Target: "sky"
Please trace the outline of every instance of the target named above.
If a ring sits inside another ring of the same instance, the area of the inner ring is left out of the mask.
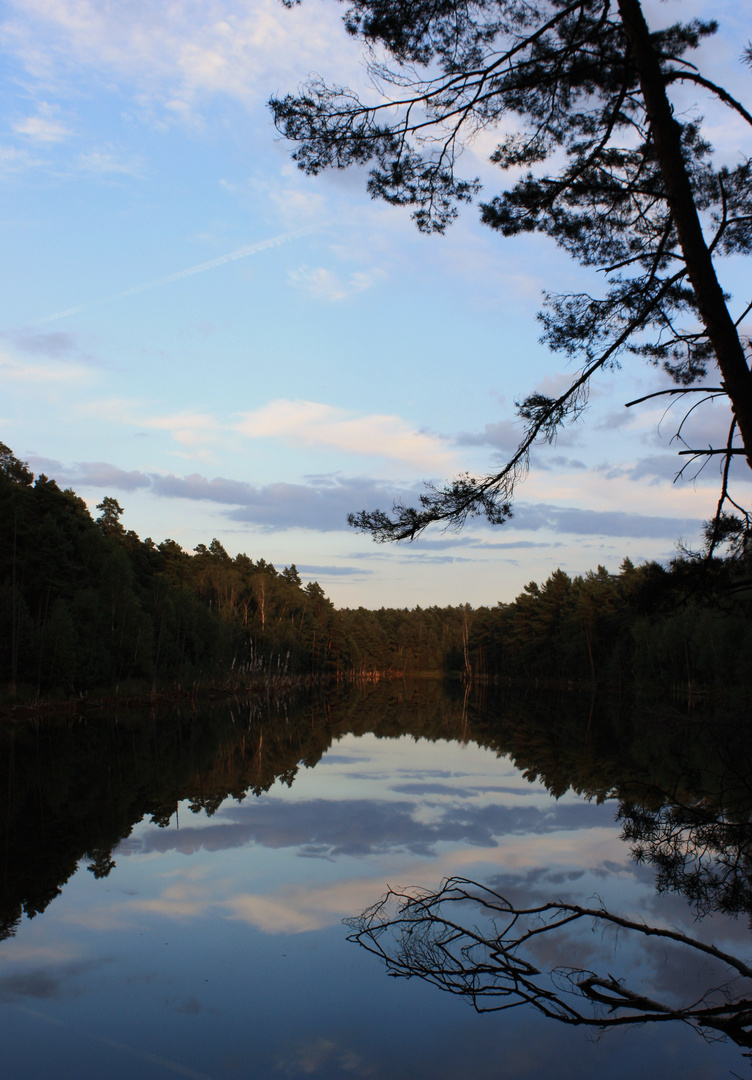
[[[424,482],[493,469],[515,449],[521,433],[513,412],[516,398],[565,387],[573,372],[538,341],[541,290],[569,291],[584,273],[541,236],[505,240],[481,226],[472,205],[442,237],[419,235],[405,210],[370,201],[360,169],[306,178],[272,126],[267,99],[294,90],[312,71],[339,85],[367,86],[363,57],[341,27],[342,6],[329,0],[309,0],[289,10],[276,0],[129,0],[12,0],[0,4],[0,68],[4,105],[0,135],[0,225],[6,256],[0,268],[0,439],[32,467],[81,494],[93,512],[106,494],[119,499],[125,526],[158,542],[170,536],[188,550],[217,537],[228,551],[298,568],[304,581],[316,579],[338,606],[420,606],[511,601],[530,580],[544,581],[558,567],[575,576],[601,564],[616,573],[623,558],[669,560],[679,540],[694,547],[719,495],[716,463],[673,482],[682,462],[671,442],[681,414],[655,402],[627,411],[625,402],[666,386],[662,376],[636,359],[592,382],[590,409],[552,445],[535,450],[511,521],[500,528],[473,521],[460,533],[434,529],[412,544],[379,546],[346,526],[347,513],[416,499]],[[703,14],[719,19],[722,32],[703,48],[702,70],[749,103],[752,74],[739,60],[750,22],[744,3],[652,2],[645,5],[652,26]],[[729,113],[697,98],[717,155],[734,165],[751,138]],[[482,179],[486,196],[502,186],[488,159],[495,142],[488,132],[467,149],[463,170]],[[726,438],[727,410],[704,405],[684,432],[703,446]],[[743,303],[744,270],[731,262],[722,283]],[[739,468],[734,494],[749,501],[751,485]],[[696,108],[685,90],[676,107]]]

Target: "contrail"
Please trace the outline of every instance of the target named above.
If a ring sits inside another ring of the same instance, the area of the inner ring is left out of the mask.
[[[193,1080],[213,1080],[207,1074],[199,1072],[171,1059],[166,1058],[111,1039],[101,1035],[85,1031],[71,1024],[19,1004],[15,1004],[18,1010],[53,1026],[66,1029],[75,1035],[84,1037],[92,1041],[100,1043],[113,1049],[158,1066]]]
[[[137,293],[162,286],[193,275],[257,253],[266,249],[277,246],[315,231],[318,225],[282,234],[252,245],[247,246],[184,270],[130,288],[121,292],[106,297],[57,312],[37,321],[36,325],[41,325],[79,312],[95,305],[126,297]]]

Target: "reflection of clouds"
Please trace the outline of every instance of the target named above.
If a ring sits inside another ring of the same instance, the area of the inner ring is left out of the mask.
[[[302,1044],[288,1054],[277,1059],[276,1068],[289,1077],[313,1075],[325,1071],[325,1076],[332,1077],[341,1074],[355,1075],[365,1077],[373,1075],[376,1071],[375,1066],[363,1060],[361,1056],[349,1049],[322,1037],[310,1043]]]
[[[22,972],[0,979],[0,1001],[6,1003],[11,1002],[20,997],[31,997],[41,999],[50,999],[62,996],[61,979],[58,974],[53,975],[47,969],[38,969],[33,971]]]
[[[74,908],[68,909],[61,917],[61,921],[69,925],[80,926],[96,931],[109,932],[125,930],[132,928],[132,921],[128,912],[118,905],[108,904],[100,907]]]
[[[392,785],[390,790],[398,794],[426,796],[431,795],[445,795],[454,799],[467,799],[482,795],[487,796],[492,794],[525,795],[536,794],[535,790],[525,790],[509,787],[477,788],[463,788],[448,784],[415,781]]]
[[[27,963],[36,962],[47,966],[75,961],[81,958],[80,950],[74,942],[61,942],[48,945],[41,945],[27,944],[17,938],[7,939],[3,944],[3,957],[6,962],[11,958],[5,950],[12,949],[12,961],[16,963],[21,962]]]
[[[249,894],[233,898],[225,904],[233,918],[253,925],[267,933],[299,933],[323,928],[330,920],[322,917],[322,913],[311,909],[305,902],[294,896],[288,900],[278,895],[267,896]]]
[[[15,1003],[20,999],[31,998],[42,1000],[55,999],[75,993],[75,989],[67,984],[78,976],[84,975],[108,962],[106,959],[88,959],[68,962],[53,968],[47,966],[29,969],[6,975],[0,978],[0,1004]]]
[[[688,944],[647,937],[643,933],[595,920],[586,919],[581,923],[540,935],[526,943],[522,954],[542,969],[579,968],[618,978],[628,986],[672,1008],[683,1007],[701,1002],[706,1006],[724,1004],[729,983],[733,984],[733,997],[743,997],[752,990],[752,981],[739,978],[735,970],[714,957],[697,951]],[[617,911],[611,912],[643,923],[642,913]],[[691,940],[698,940],[689,927],[679,930]],[[645,922],[646,927],[663,926],[661,922]]]
[[[481,854],[468,849],[448,852],[433,864],[434,874],[438,868],[442,877],[449,877],[459,873],[472,877],[472,866],[482,860],[485,865],[501,865],[505,870],[520,874],[533,870],[539,872],[541,867],[558,871],[562,868],[584,868],[589,871],[601,869],[622,852],[623,846],[612,828],[602,827],[583,828],[573,832],[555,832],[539,835],[524,835],[505,838],[502,844]],[[623,865],[619,863],[619,873],[625,873]]]
[[[582,924],[538,936],[525,946],[524,955],[543,969],[582,967],[605,973],[606,969],[629,984],[660,1000],[679,1005],[714,994],[736,974],[715,958],[696,952],[686,945],[655,939],[602,922],[585,920]],[[713,920],[699,925],[685,897],[655,894],[651,875],[643,873],[643,867],[628,867],[606,859],[588,871],[551,869],[541,864],[520,875],[506,871],[484,877],[484,883],[517,908],[532,907],[556,900],[597,909],[602,905],[612,913],[652,927],[677,931],[694,940],[707,940],[730,953],[743,957],[748,951],[749,931],[736,920]],[[616,901],[604,901],[598,893],[588,895],[584,890],[586,873],[622,882]],[[733,928],[740,928],[741,946],[727,940]],[[631,875],[636,891],[624,890],[624,878]],[[734,994],[746,992],[742,979],[734,982]]]
[[[423,801],[421,806],[430,810],[429,818],[418,816],[418,804],[407,801],[310,799],[293,802],[262,796],[251,804],[223,809],[221,816],[232,819],[197,828],[189,827],[178,830],[152,829],[143,834],[138,850],[142,853],[176,851],[191,855],[199,850],[221,851],[254,843],[272,849],[297,847],[301,854],[332,858],[347,856],[359,857],[400,850],[431,857],[439,843],[467,844],[476,847],[494,847],[499,837],[522,834],[537,834],[593,827],[596,823],[614,820],[612,809],[579,803],[563,804],[543,809],[528,805],[460,805],[457,800],[475,792],[438,785],[419,786],[420,794],[454,795],[455,803]]]
[[[565,896],[569,888],[580,902],[587,877],[599,881],[598,888],[635,879],[631,869],[616,861],[624,849],[612,826],[593,826],[593,807],[558,807],[555,815],[534,814],[541,828],[537,833],[521,829],[485,846],[468,844],[466,839],[438,854],[402,846],[402,857],[397,865],[393,849],[386,848],[387,862],[380,860],[381,850],[369,851],[375,858],[366,874],[309,885],[288,885],[256,892],[243,888],[249,867],[245,858],[236,873],[216,877],[195,866],[170,873],[159,896],[125,902],[111,908],[82,911],[80,920],[105,931],[107,919],[118,927],[138,913],[173,919],[224,918],[243,922],[266,934],[297,934],[322,929],[365,910],[380,898],[389,886],[415,886],[433,890],[443,878],[458,874],[486,882],[510,898],[539,900]],[[178,835],[155,830],[144,838],[146,843],[163,841],[166,847],[174,846]],[[306,855],[328,855],[329,847],[319,848],[309,839],[299,853]],[[591,810],[584,827],[575,827],[576,810]],[[333,804],[345,821],[352,804]],[[296,805],[304,820],[311,804],[303,803]],[[431,836],[432,824],[411,823]],[[298,839],[312,836],[309,820],[308,829],[295,834]],[[567,830],[556,824],[556,814],[567,820]],[[204,829],[188,843],[199,842],[208,830]],[[279,804],[270,798],[271,809],[276,813]],[[504,808],[480,808],[486,812]],[[237,829],[237,825],[219,827]]]
[[[123,912],[145,912],[176,919],[198,918],[221,905],[221,900],[233,891],[234,882],[226,877],[211,876],[211,866],[206,863],[198,863],[160,875],[167,883],[158,896],[134,901],[120,906]]]
[[[658,952],[650,940],[641,940],[633,946],[635,963],[642,961],[652,989],[658,997],[664,1000],[668,997],[672,1002],[679,1003],[705,998],[708,1004],[721,1004],[724,998],[722,988],[733,978],[733,996],[749,997],[752,990],[752,981],[739,977],[717,958],[700,954],[682,945],[663,941]]]
[[[181,1014],[190,1015],[195,1015],[203,1011],[204,1007],[197,998],[192,996],[181,1000],[174,1006],[175,1011]]]
[[[555,835],[518,838],[480,854],[477,849],[452,850],[431,861],[413,862],[400,867],[398,882],[392,870],[389,886],[405,885],[433,889],[444,878],[460,873],[474,878],[482,864],[484,881],[494,866],[503,868],[503,874],[492,879],[513,883],[516,888],[505,890],[525,899],[534,895],[538,886],[547,900],[556,892],[544,878],[548,873],[568,875],[572,882],[586,873],[607,864],[619,843],[612,830],[595,828],[563,837]],[[348,916],[357,914],[377,901],[388,887],[383,878],[370,876],[341,880],[326,886],[299,887],[271,896],[248,894],[233,897],[223,905],[232,913],[231,917],[246,921],[266,933],[293,933],[322,928]]]
[[[370,760],[366,754],[352,754],[336,753],[330,751],[325,756],[325,761],[328,766],[334,764],[348,764],[364,762]]]

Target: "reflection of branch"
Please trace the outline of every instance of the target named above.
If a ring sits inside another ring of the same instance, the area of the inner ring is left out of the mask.
[[[570,1025],[586,1025],[601,1029],[644,1022],[683,1021],[707,1036],[718,1033],[745,1047],[752,1047],[752,1000],[733,993],[733,980],[752,979],[752,968],[738,958],[675,930],[656,927],[618,916],[601,907],[590,908],[557,900],[531,907],[518,907],[496,892],[471,880],[456,877],[445,880],[438,891],[392,890],[359,917],[345,920],[353,931],[349,938],[384,960],[389,974],[396,977],[418,976],[439,988],[468,998],[478,1012],[501,1011],[528,1003],[546,1016]],[[519,953],[525,947],[534,949],[544,935],[601,925],[643,938],[657,938],[716,961],[730,970],[726,982],[714,987],[693,1003],[676,1005],[654,999],[627,986],[624,980],[577,967],[540,968]],[[477,924],[478,918],[486,924],[482,930]]]
[[[683,894],[701,916],[716,910],[736,916],[742,912],[752,913],[752,826],[748,820],[735,820],[707,805],[683,806],[673,801],[655,809],[631,803],[621,804],[617,817],[624,824],[621,838],[632,844],[632,856],[638,864],[644,862],[658,870],[656,886],[659,892],[670,891]]]

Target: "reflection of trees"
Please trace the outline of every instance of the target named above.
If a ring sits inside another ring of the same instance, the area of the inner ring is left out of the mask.
[[[0,728],[0,941],[16,932],[23,914],[30,918],[44,912],[83,861],[96,879],[106,878],[115,864],[113,852],[144,816],[160,827],[170,824],[179,802],[187,799],[192,813],[214,814],[225,799],[261,795],[279,781],[291,786],[300,768],[314,766],[336,738],[348,732],[376,731],[385,736],[400,735],[408,728],[416,737],[447,738],[462,728],[462,700],[453,701],[443,696],[440,684],[422,684],[418,690],[400,682],[397,690],[387,685],[365,693],[348,691],[341,697],[288,699],[278,702],[256,699],[201,706],[201,712],[179,711],[102,716],[89,713],[85,718],[55,717]]]
[[[744,912],[752,913],[752,828],[748,820],[732,820],[718,808],[704,805],[690,806],[668,803],[657,809],[635,804],[620,806],[618,817],[623,823],[622,838],[631,844],[634,861],[649,865],[656,870],[656,887],[659,892],[677,892],[683,894],[701,916],[715,910],[734,915]]]
[[[635,853],[657,869],[659,888],[682,891],[701,910],[752,910],[748,823],[752,818],[752,733],[743,716],[705,722],[663,709],[631,708],[629,703],[531,694],[528,700],[507,696],[471,698],[467,688],[456,684],[452,696],[437,681],[366,684],[331,695],[277,703],[258,700],[202,706],[200,712],[54,718],[0,728],[0,940],[14,931],[23,912],[30,917],[45,910],[83,859],[97,879],[111,871],[114,849],[144,815],[157,825],[168,825],[180,800],[188,800],[192,812],[213,814],[228,796],[239,801],[268,791],[275,782],[292,783],[299,770],[314,766],[337,738],[347,733],[471,742],[511,758],[528,779],[542,781],[555,796],[572,789],[592,800],[618,799]]]
[[[615,801],[623,839],[631,845],[634,858],[655,870],[657,891],[681,893],[700,915],[716,910],[730,914],[752,913],[752,730],[741,707],[720,706],[714,715],[709,704],[681,711],[665,703],[625,703],[606,698],[592,700],[575,697],[547,701],[493,702],[487,713],[473,718],[468,737],[509,756],[527,779],[541,782],[556,798],[570,789],[593,801]]]
[[[649,1022],[682,1021],[708,1037],[728,1037],[742,1047],[752,1047],[752,968],[728,953],[675,930],[656,927],[615,915],[605,909],[557,901],[518,907],[491,889],[459,876],[446,880],[437,892],[392,890],[360,916],[346,921],[353,931],[350,938],[383,960],[391,976],[411,978],[415,975],[442,989],[469,999],[478,1012],[501,1011],[528,1004],[550,1018],[569,1025],[593,1027],[601,1032],[613,1027]],[[642,980],[633,972],[631,981],[585,967],[546,963],[546,956],[577,953],[577,933],[587,930],[616,931],[620,947],[651,942],[678,949],[682,966],[693,956],[708,963],[717,979],[699,998],[683,1002],[664,993],[662,1001],[637,988]]]
[[[699,750],[708,754],[702,773],[688,767],[688,754],[678,759],[674,778],[663,768],[663,780],[672,782],[667,790],[655,784],[624,784],[619,791],[620,805],[617,817],[622,823],[622,838],[630,844],[635,861],[650,866],[656,872],[656,887],[659,892],[673,892],[683,894],[700,916],[715,911],[733,915],[752,912],[752,759],[748,736],[730,724],[716,725],[702,731]]]

